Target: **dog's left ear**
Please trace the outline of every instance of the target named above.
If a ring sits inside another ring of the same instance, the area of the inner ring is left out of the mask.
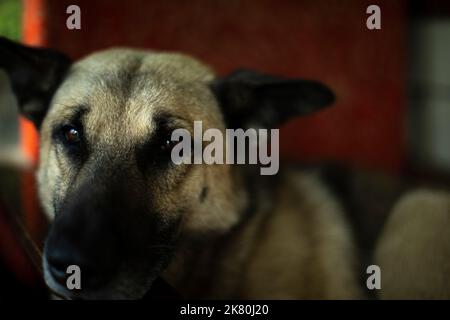
[[[211,87],[225,115],[227,126],[235,128],[262,127],[273,128],[279,126],[291,118],[308,114],[314,112],[332,104],[335,100],[333,92],[324,85],[314,81],[278,77],[260,73],[255,71],[242,69],[234,72],[226,77],[217,79],[212,82]]]
[[[50,100],[62,81],[71,63],[70,59],[63,54],[53,50],[25,46],[0,36],[0,69],[5,70],[10,80],[12,88],[16,96],[21,114],[32,121],[39,128],[49,106]]]

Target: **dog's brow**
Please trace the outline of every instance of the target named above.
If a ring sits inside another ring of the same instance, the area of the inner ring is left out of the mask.
[[[155,117],[155,122],[157,125],[157,127],[165,126],[166,127],[171,127],[175,128],[184,127],[188,128],[190,126],[190,122],[188,120],[181,117],[169,114],[160,114]]]
[[[84,105],[74,106],[59,104],[61,106],[65,107],[65,109],[57,120],[58,121],[57,123],[53,123],[53,126],[58,126],[63,122],[69,123],[80,122],[83,116],[91,110],[88,107]]]

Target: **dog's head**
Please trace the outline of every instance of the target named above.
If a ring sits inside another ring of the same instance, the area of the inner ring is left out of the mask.
[[[202,120],[204,129],[211,128],[219,129],[255,126],[274,128],[291,117],[310,113],[331,103],[334,95],[321,84],[309,81],[274,77],[247,70],[238,71],[224,78],[216,78],[209,68],[192,58],[180,54],[148,52],[124,49],[102,51],[75,63],[60,53],[50,50],[26,47],[0,38],[0,65],[8,74],[22,114],[33,122],[40,130],[40,160],[38,172],[39,195],[45,212],[53,221],[45,246],[44,265],[46,282],[52,289],[70,297],[93,298],[140,298],[169,262],[179,243],[194,237],[205,238],[225,232],[237,223],[246,206],[246,196],[240,178],[231,165],[175,165],[170,158],[172,130],[182,128],[192,131],[194,121]],[[69,265],[77,265],[81,268],[82,290],[69,291],[66,287],[66,270]]]

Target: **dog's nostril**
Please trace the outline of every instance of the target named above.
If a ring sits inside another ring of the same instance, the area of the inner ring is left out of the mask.
[[[67,273],[68,267],[72,265],[78,266],[80,270],[81,285],[83,289],[92,289],[102,285],[107,279],[109,275],[108,270],[101,271],[97,266],[88,264],[84,260],[80,258],[72,257],[72,259],[65,258],[58,255],[48,255],[47,257],[48,267],[51,274],[55,281],[64,286],[66,286],[66,282],[68,278],[72,273],[71,272]]]
[[[48,262],[49,270],[54,279],[58,282],[62,284],[65,284],[67,276],[67,267],[71,264],[69,263],[57,258],[49,256],[47,260],[48,260]]]

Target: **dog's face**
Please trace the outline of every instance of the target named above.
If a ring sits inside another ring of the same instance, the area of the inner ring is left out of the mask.
[[[204,127],[225,128],[224,124],[213,95],[207,84],[214,78],[208,69],[190,58],[172,54],[150,54],[127,50],[113,50],[93,55],[71,66],[62,84],[57,91],[41,127],[42,142],[38,174],[40,195],[47,213],[56,218],[46,243],[44,266],[48,283],[59,290],[58,277],[65,283],[67,265],[79,264],[83,275],[83,295],[109,297],[139,297],[148,289],[151,283],[168,261],[180,236],[188,236],[195,228],[208,229],[216,232],[233,224],[237,218],[231,178],[227,166],[212,168],[184,165],[174,165],[171,159],[171,132],[179,127],[192,131],[194,120],[202,119]],[[230,201],[214,201],[217,192]],[[228,213],[217,217],[217,209]]]
[[[239,175],[232,165],[175,165],[171,160],[171,134],[174,129],[184,128],[192,133],[194,121],[202,120],[203,129],[216,128],[223,132],[226,127],[247,127],[251,125],[275,127],[292,116],[309,113],[327,105],[333,100],[332,92],[318,83],[301,80],[286,80],[249,71],[240,71],[218,80],[207,67],[193,59],[179,54],[153,53],[122,49],[109,50],[92,55],[74,64],[57,52],[28,48],[1,38],[0,45],[0,66],[7,71],[22,113],[40,128],[41,140],[38,178],[40,199],[45,212],[53,221],[45,246],[44,267],[46,282],[54,290],[68,297],[85,298],[139,298],[149,289],[153,281],[170,261],[179,244],[192,238],[203,238],[224,233],[237,223],[246,205],[246,193]],[[81,268],[82,289],[71,291],[66,288],[66,270],[69,265],[77,265]]]

